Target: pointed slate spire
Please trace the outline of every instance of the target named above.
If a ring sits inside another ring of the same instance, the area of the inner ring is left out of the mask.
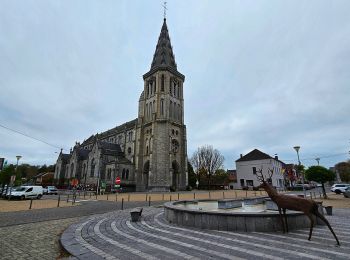
[[[150,71],[146,73],[143,77],[145,78],[151,75],[156,71],[160,69],[161,70],[168,70],[182,78],[184,80],[185,76],[178,72],[177,69],[177,65],[175,61],[175,56],[174,56],[171,43],[165,17],[163,23],[156,48],[151,65]]]
[[[178,68],[177,67],[171,44],[167,26],[165,17],[164,19],[163,26],[162,25],[161,31],[156,48],[151,66],[151,71],[153,68],[160,67],[170,67],[176,70]]]

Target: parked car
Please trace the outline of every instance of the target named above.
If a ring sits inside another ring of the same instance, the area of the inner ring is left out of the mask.
[[[11,198],[16,198],[23,199],[32,198],[41,199],[41,198],[43,195],[43,187],[41,186],[20,186],[13,189],[12,188],[11,194]],[[9,191],[6,195],[7,199],[10,195],[10,192]]]
[[[57,195],[58,193],[58,191],[56,187],[54,186],[48,186],[45,188],[43,188],[43,194],[47,194],[48,195],[53,194]]]
[[[348,187],[348,189],[347,187],[343,193],[344,197],[349,198],[350,198],[350,187]]]
[[[346,188],[347,189],[349,186],[350,188],[350,184],[335,184],[331,187],[331,191],[337,193],[335,194],[340,194],[344,192]]]

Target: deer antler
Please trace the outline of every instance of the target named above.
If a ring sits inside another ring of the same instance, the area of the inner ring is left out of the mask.
[[[263,182],[265,181],[264,176],[262,172],[262,167],[261,169],[257,169],[256,172],[256,174],[258,181]]]
[[[274,172],[274,169],[270,169],[269,167],[268,172],[270,172],[269,175],[269,179],[271,179]]]

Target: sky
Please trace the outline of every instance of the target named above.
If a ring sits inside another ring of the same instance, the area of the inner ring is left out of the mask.
[[[189,158],[199,146],[211,145],[225,156],[224,169],[235,169],[235,160],[256,148],[287,163],[297,163],[297,155],[293,147],[299,145],[301,162],[307,166],[316,165],[315,158],[320,157],[320,165],[330,167],[338,162],[350,159],[350,72],[350,1],[330,0],[282,0],[239,1],[167,0],[167,23],[178,69],[186,78],[184,85],[185,115]],[[162,1],[147,1],[37,0],[33,1],[1,0],[0,8],[0,157],[5,157],[9,163],[16,163],[16,155],[22,155],[20,163],[39,164],[55,164],[61,146],[67,153],[77,140],[81,142],[93,134],[107,130],[137,117],[138,100],[143,88],[143,74],[149,71],[163,20]],[[37,141],[8,130],[4,127],[19,131],[47,143]]]

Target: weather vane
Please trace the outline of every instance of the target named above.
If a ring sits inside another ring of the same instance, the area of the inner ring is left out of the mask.
[[[164,9],[164,19],[166,19],[166,14],[167,6],[166,8],[167,2],[165,1],[163,5],[162,5]]]

